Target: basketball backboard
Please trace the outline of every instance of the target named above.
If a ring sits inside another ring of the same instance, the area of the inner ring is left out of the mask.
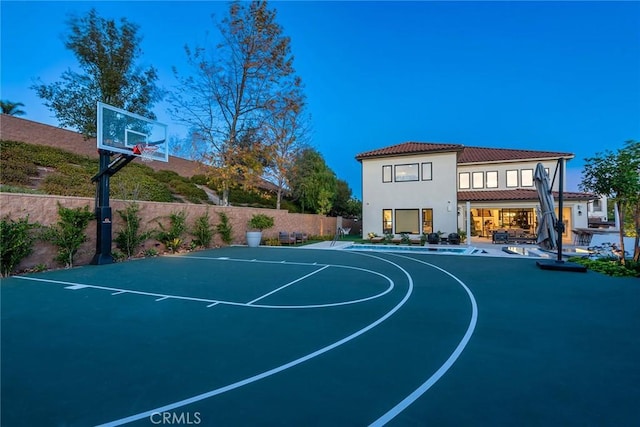
[[[97,108],[97,147],[102,150],[141,157],[146,157],[151,160],[156,160],[168,162],[168,155],[167,125],[98,101]],[[157,147],[157,149],[146,151],[139,149],[145,146]]]

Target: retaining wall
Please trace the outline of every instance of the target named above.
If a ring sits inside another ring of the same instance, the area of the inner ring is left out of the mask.
[[[277,237],[279,231],[302,232],[312,236],[333,236],[338,224],[338,218],[311,214],[297,214],[282,210],[239,207],[226,207],[198,204],[136,201],[143,226],[141,231],[158,229],[158,222],[162,223],[166,228],[169,224],[168,215],[185,210],[187,226],[191,229],[196,218],[202,216],[208,211],[211,223],[214,226],[219,223],[218,211],[226,213],[233,229],[233,244],[246,244],[245,234],[248,220],[256,213],[262,213],[274,217],[275,223],[274,227],[263,232],[263,238]],[[29,222],[37,222],[46,226],[54,224],[58,221],[58,204],[68,208],[88,207],[93,213],[95,206],[93,198],[8,193],[0,193],[0,218],[8,217],[15,220],[29,216]],[[23,271],[42,264],[50,268],[60,267],[54,260],[57,248],[45,242],[37,241],[32,254],[18,265],[17,271]],[[90,222],[86,232],[88,239],[82,246],[74,261],[75,266],[89,264],[95,253],[96,237],[96,220]],[[113,213],[113,231],[114,237],[124,224],[117,211],[125,208],[132,201],[110,200]],[[157,247],[160,252],[165,249],[156,241],[150,238],[141,250]],[[217,233],[213,240],[213,245],[224,245]],[[344,227],[346,220],[340,219]],[[191,237],[184,239],[189,242]]]

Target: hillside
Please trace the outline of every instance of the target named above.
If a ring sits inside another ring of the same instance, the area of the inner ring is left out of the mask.
[[[96,187],[90,180],[99,171],[97,158],[74,153],[58,148],[15,141],[1,140],[0,145],[0,190],[7,192],[25,192],[58,195],[91,197],[95,195]],[[214,189],[208,187],[205,175],[194,175],[186,178],[171,170],[155,170],[146,164],[134,162],[128,165],[111,178],[110,188],[113,199],[167,202],[185,202],[201,204],[215,204],[217,199]],[[233,205],[275,208],[275,200],[272,195],[250,193],[239,190],[231,191],[230,199]],[[292,211],[298,211],[294,205],[287,204],[286,208]]]

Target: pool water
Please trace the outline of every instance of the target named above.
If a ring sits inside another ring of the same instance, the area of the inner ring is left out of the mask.
[[[359,251],[389,252],[418,253],[428,253],[432,254],[436,253],[468,255],[469,254],[479,253],[483,251],[473,247],[452,247],[436,246],[438,247],[420,246],[394,245],[372,244],[353,244],[344,247],[344,250]]]

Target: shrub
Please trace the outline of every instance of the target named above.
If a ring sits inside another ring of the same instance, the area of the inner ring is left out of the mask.
[[[208,180],[206,176],[201,174],[197,175],[193,175],[190,180],[193,184],[200,185],[206,185],[208,184]]]
[[[248,222],[248,226],[250,229],[254,229],[262,231],[266,229],[272,228],[274,225],[274,218],[270,216],[263,214],[254,214]]]
[[[203,215],[196,218],[192,232],[195,238],[194,243],[198,246],[205,248],[210,247],[213,236],[214,235],[213,230],[210,224],[210,219],[208,211]]]
[[[216,225],[216,230],[220,235],[223,242],[228,245],[232,243],[233,239],[232,232],[232,225],[230,224],[228,216],[223,212],[219,212],[218,214],[220,221],[220,223]]]
[[[36,223],[29,223],[28,216],[14,221],[7,217],[0,222],[0,272],[1,276],[5,277],[11,274],[19,263],[25,258],[32,253],[34,241],[36,240],[33,230],[40,225]]]
[[[169,221],[170,223],[167,229],[162,223],[158,222],[160,229],[157,234],[157,239],[167,247],[170,251],[174,252],[179,249],[183,242],[183,237],[187,230],[186,219],[186,211],[176,212],[169,215]]]
[[[52,243],[58,247],[58,256],[54,259],[69,268],[73,266],[73,259],[80,247],[87,239],[85,231],[90,220],[94,219],[94,213],[90,211],[88,207],[71,209],[58,204],[58,211],[59,219],[56,225],[47,228],[43,235],[43,239]]]
[[[150,237],[152,233],[150,231],[144,232],[140,232],[141,222],[141,218],[139,215],[139,207],[135,202],[126,207],[125,210],[118,210],[117,212],[125,223],[123,229],[117,233],[114,241],[117,247],[123,251],[127,258],[130,258],[136,254],[136,250],[144,241]]]
[[[592,259],[580,257],[570,257],[569,261],[584,265],[587,269],[615,277],[640,277],[640,263],[636,263],[630,260],[626,260],[626,265],[621,263],[620,259],[616,258],[606,258]]]

